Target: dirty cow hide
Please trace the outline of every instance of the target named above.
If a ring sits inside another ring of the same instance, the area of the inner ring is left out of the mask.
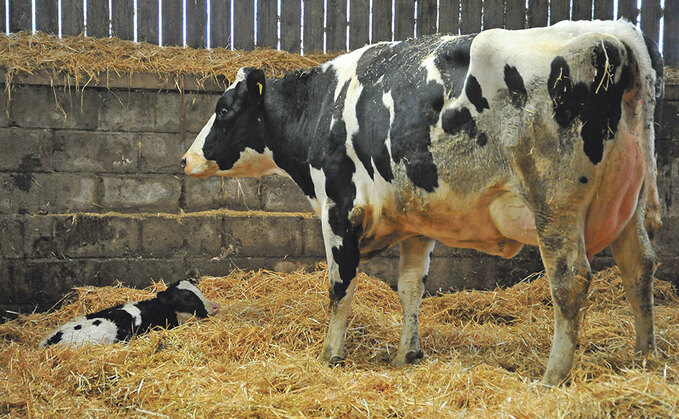
[[[182,159],[185,172],[193,176],[260,176],[277,174],[289,177],[302,189],[320,218],[329,271],[331,318],[321,360],[331,365],[343,361],[346,326],[358,261],[374,256],[395,243],[400,243],[398,291],[403,307],[403,328],[394,366],[414,362],[422,356],[418,333],[418,312],[435,240],[452,247],[469,248],[508,258],[517,254],[524,245],[538,246],[552,286],[556,322],[552,350],[544,378],[545,384],[558,384],[571,368],[579,323],[591,275],[590,260],[609,245],[623,275],[625,287],[635,315],[638,352],[655,352],[652,315],[652,277],[657,262],[649,241],[661,225],[656,175],[654,131],[659,121],[662,96],[662,60],[655,45],[633,25],[623,21],[563,22],[548,27],[513,31],[494,29],[475,35],[428,37],[369,45],[311,69],[291,73],[279,79],[267,79],[260,69],[244,68],[216,104],[215,112]]]

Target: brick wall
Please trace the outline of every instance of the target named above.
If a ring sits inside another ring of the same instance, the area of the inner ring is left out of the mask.
[[[212,111],[223,86],[208,84],[199,90],[192,79],[184,80],[187,89],[182,96],[172,84],[147,74],[111,78],[77,88],[70,82],[57,78],[53,87],[45,74],[14,78],[10,102],[6,91],[0,97],[0,182],[3,192],[0,197],[0,308],[17,311],[49,308],[74,286],[112,284],[118,281],[143,288],[153,280],[174,281],[197,269],[201,274],[225,275],[235,268],[252,269],[263,268],[286,271],[325,260],[319,220],[311,216],[306,199],[294,184],[285,178],[195,180],[183,175],[178,161]],[[536,248],[526,248],[515,259],[506,260],[469,250],[451,249],[438,245],[432,264],[428,289],[491,288],[498,284],[509,284],[543,268]],[[679,231],[679,146],[679,86],[667,86],[668,100],[665,106],[666,127],[659,143],[659,180],[666,223],[656,246],[663,262],[658,277],[673,280],[679,270],[677,235]],[[362,269],[394,284],[398,262],[398,248],[362,265]],[[595,269],[613,263],[606,252],[594,260]]]

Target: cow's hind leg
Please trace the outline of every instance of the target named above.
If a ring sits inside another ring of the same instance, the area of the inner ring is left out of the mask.
[[[408,363],[413,363],[422,358],[423,354],[420,348],[418,326],[419,308],[424,289],[432,252],[435,244],[434,240],[417,236],[403,240],[400,244],[400,258],[398,284],[398,294],[402,305],[403,315],[403,323],[400,341],[396,356],[393,360],[393,366],[402,366]]]
[[[577,342],[579,327],[583,314],[584,307],[591,278],[591,270],[586,254],[581,223],[577,223],[577,217],[564,217],[558,222],[551,222],[538,234],[540,249],[547,274],[550,280],[552,300],[554,304],[555,327],[550,355],[542,382],[547,385],[557,385],[565,379],[573,364],[575,349]]]
[[[653,277],[657,264],[657,260],[644,225],[643,212],[639,207],[634,215],[621,234],[611,246],[614,258],[619,266],[628,301],[631,305],[635,321],[636,337],[636,351],[644,354],[656,352],[656,345],[654,333],[653,306]]]
[[[321,362],[331,365],[341,364],[345,358],[345,340],[348,317],[351,303],[354,294],[356,269],[360,259],[358,244],[359,227],[352,226],[348,219],[344,219],[337,216],[337,212],[332,212],[327,209],[322,212],[322,227],[328,265],[330,308],[331,312],[328,333],[320,357]]]

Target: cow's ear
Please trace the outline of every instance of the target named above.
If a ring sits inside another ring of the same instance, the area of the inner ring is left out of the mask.
[[[263,101],[264,93],[265,95],[266,87],[265,76],[263,71],[259,69],[254,69],[248,73],[246,78],[246,82],[249,96],[257,105],[261,105]]]

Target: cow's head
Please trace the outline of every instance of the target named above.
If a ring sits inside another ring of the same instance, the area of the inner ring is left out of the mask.
[[[186,280],[182,280],[172,284],[164,291],[158,293],[156,298],[169,309],[175,311],[180,324],[184,322],[195,315],[196,317],[201,318],[216,314],[220,308],[219,304],[209,301],[196,286],[193,281]]]
[[[266,146],[268,133],[264,109],[266,86],[265,76],[262,70],[244,67],[240,69],[236,78],[218,101],[213,115],[203,128],[183,157],[181,163],[186,174],[197,177],[217,176],[252,176],[257,177],[274,173],[277,167],[273,161],[272,153]]]

